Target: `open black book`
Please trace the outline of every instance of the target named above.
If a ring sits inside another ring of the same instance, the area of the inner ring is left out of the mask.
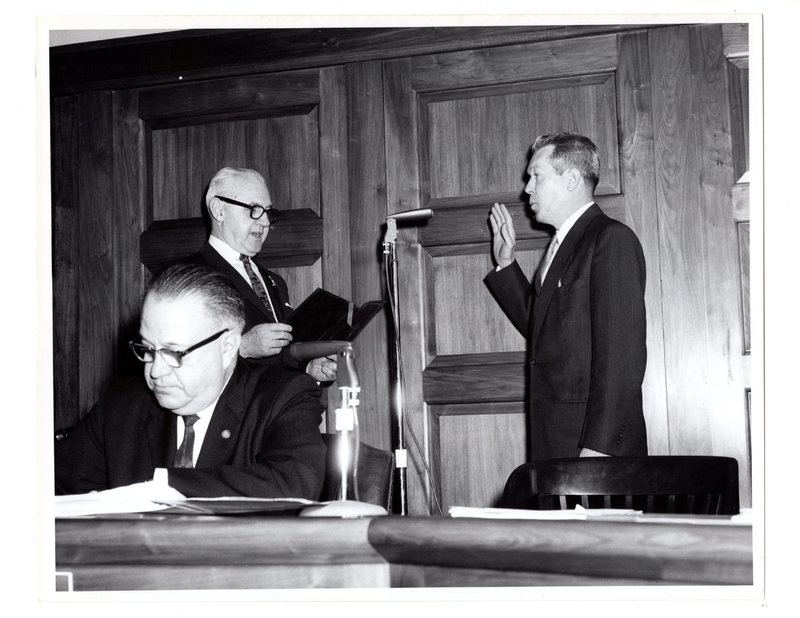
[[[377,313],[382,309],[386,302],[382,300],[368,301],[359,306],[321,288],[316,288],[294,311],[286,321],[293,327],[292,334],[293,342],[330,341],[353,341],[356,336]]]

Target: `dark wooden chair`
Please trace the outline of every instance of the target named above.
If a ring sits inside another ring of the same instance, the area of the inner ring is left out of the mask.
[[[394,468],[394,459],[392,453],[363,443],[359,446],[359,460],[357,468],[356,481],[360,501],[378,505],[390,512],[391,493]],[[326,469],[325,480],[320,500],[325,501],[336,500],[341,479],[336,462],[336,448],[339,438],[339,434],[323,434],[323,440],[327,446]]]
[[[524,464],[513,471],[508,480],[498,507],[540,510],[574,509],[578,503],[585,508],[626,508],[652,513],[719,514],[730,515],[739,513],[738,466],[734,458],[703,456],[653,456],[649,457],[618,457],[578,458],[545,460]]]

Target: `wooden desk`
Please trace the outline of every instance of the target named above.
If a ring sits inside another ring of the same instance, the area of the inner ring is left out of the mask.
[[[72,573],[74,590],[148,590],[448,586],[637,585],[648,584],[753,584],[752,533],[751,526],[684,523],[585,521],[539,521],[398,517],[346,520],[307,519],[284,517],[250,517],[167,516],[152,515],[56,521],[56,570]]]

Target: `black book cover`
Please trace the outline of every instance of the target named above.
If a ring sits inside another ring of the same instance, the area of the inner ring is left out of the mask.
[[[316,341],[351,341],[382,308],[386,303],[382,300],[368,301],[359,306],[321,288],[317,289],[303,301],[285,321],[292,326],[292,339],[294,343]]]

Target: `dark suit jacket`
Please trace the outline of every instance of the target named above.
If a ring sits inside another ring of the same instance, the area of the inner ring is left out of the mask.
[[[595,203],[575,223],[559,248],[540,290],[538,283],[531,285],[516,262],[506,268],[488,273],[485,282],[515,326],[529,340],[531,459],[541,459],[577,456],[583,447],[616,456],[638,456],[647,454],[646,432],[642,408],[641,386],[646,364],[645,261],[639,240],[626,225],[607,217]]]
[[[226,275],[240,292],[245,300],[245,318],[246,322],[243,332],[248,332],[254,325],[274,322],[271,313],[260,300],[254,290],[243,278],[207,241],[198,252],[186,258],[187,262],[207,265]],[[256,264],[266,284],[266,289],[271,299],[276,312],[278,321],[283,322],[293,310],[289,302],[288,287],[284,279],[277,274]]]
[[[108,391],[81,422],[55,442],[56,494],[68,494],[107,489],[152,479],[156,467],[168,468],[169,484],[187,496],[233,496],[318,498],[323,484],[326,451],[319,432],[320,414],[319,388],[309,376],[286,370],[280,366],[255,363],[239,358],[235,369],[216,406],[194,469],[170,468],[176,449],[178,416],[160,407],[142,377],[118,382]]]
[[[271,323],[275,322],[270,311],[261,301],[253,289],[233,267],[206,241],[198,252],[187,257],[185,261],[190,263],[207,265],[226,275],[244,298],[245,312],[245,325],[243,331],[245,333],[258,324]],[[278,322],[283,323],[294,310],[289,301],[287,284],[281,276],[256,264],[255,267],[260,271],[277,316]],[[280,364],[304,372],[308,363],[307,361],[297,361],[289,356],[284,348],[280,353],[273,356],[255,359],[249,359],[259,362]]]

